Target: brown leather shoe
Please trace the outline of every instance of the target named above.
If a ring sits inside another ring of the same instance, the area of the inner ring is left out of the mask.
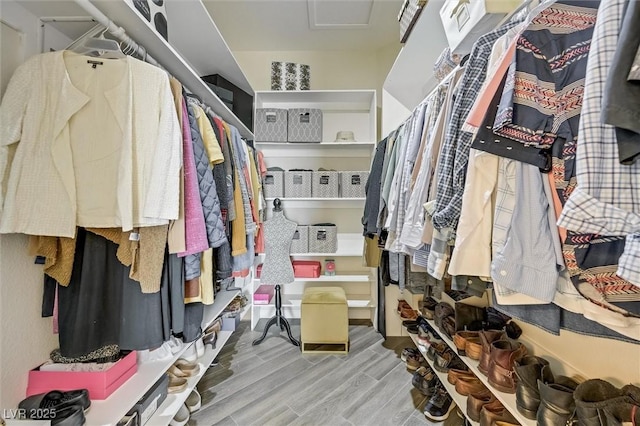
[[[435,361],[435,356],[438,354],[442,354],[449,347],[443,342],[432,342],[427,351],[427,358],[433,361]]]
[[[461,395],[466,396],[472,393],[480,393],[488,389],[480,380],[480,379],[474,376],[475,377],[459,377],[455,384],[455,391]]]
[[[487,389],[488,390],[477,393],[470,393],[467,398],[467,403],[466,412],[470,419],[479,423],[481,408],[489,403],[498,408],[502,407],[502,405],[491,392]]]
[[[514,371],[514,367],[516,362],[521,360],[527,353],[526,347],[521,343],[509,340],[494,341],[491,345],[491,351],[488,375],[489,383],[498,390],[508,393],[515,393],[517,377]]]
[[[458,355],[462,356],[466,356],[466,350],[467,340],[471,338],[475,338],[479,339],[479,332],[475,331],[460,331],[455,333],[453,337],[453,341],[458,351]]]
[[[482,348],[482,352],[479,359],[479,363],[478,368],[485,376],[488,375],[489,363],[491,348],[491,343],[495,341],[503,339],[505,335],[502,331],[489,330],[487,331],[481,331],[479,335]]]
[[[494,406],[488,404],[483,406],[480,413],[480,418],[479,420],[480,426],[495,426],[498,421],[506,422],[518,425],[519,424],[515,418],[506,408]]]
[[[513,423],[505,421],[501,421],[499,420],[495,422],[495,426],[520,426],[520,424],[518,423]]]
[[[458,369],[454,368],[452,368],[448,370],[447,375],[447,380],[450,384],[455,385],[457,381],[460,377],[466,377],[470,378],[471,377],[475,378],[475,375],[471,372],[467,370]]]
[[[468,357],[474,360],[479,360],[481,356],[482,352],[482,345],[479,336],[475,338],[467,338],[466,343],[465,352]]]

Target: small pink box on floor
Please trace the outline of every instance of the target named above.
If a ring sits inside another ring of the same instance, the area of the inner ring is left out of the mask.
[[[253,295],[253,300],[254,304],[259,305],[265,305],[269,304],[272,299],[274,295],[274,290],[275,286],[271,285],[266,285],[264,284],[259,286],[256,290]]]
[[[54,390],[66,391],[86,388],[89,392],[89,396],[91,400],[103,400],[107,398],[125,382],[137,372],[136,352],[133,351],[126,356],[115,363],[112,367],[105,371],[95,372],[51,371],[41,371],[37,368],[29,371],[28,378],[28,384],[26,396],[30,396],[47,392]]]

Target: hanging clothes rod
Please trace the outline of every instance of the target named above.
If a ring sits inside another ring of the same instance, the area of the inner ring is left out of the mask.
[[[144,47],[140,45],[128,36],[123,28],[117,25],[88,0],[74,0],[80,6],[98,22],[106,28],[108,32],[121,42],[125,44],[145,61],[162,69],[162,66],[154,58],[149,55]]]

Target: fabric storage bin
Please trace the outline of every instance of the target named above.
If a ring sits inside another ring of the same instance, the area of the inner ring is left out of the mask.
[[[360,198],[365,197],[365,187],[370,173],[366,171],[343,171],[341,174],[341,198]]]
[[[339,198],[339,172],[335,171],[314,171],[312,174],[312,197],[317,198]]]
[[[400,42],[405,44],[422,10],[426,4],[428,0],[405,0],[403,3],[398,16],[398,20],[400,24]]]
[[[311,198],[312,194],[312,171],[301,171],[293,170],[284,172],[284,193],[286,198]]]
[[[296,260],[291,263],[294,269],[294,276],[297,278],[316,278],[320,277],[321,273],[321,264],[319,261],[301,260]]]
[[[473,45],[481,36],[493,30],[506,15],[517,8],[523,2],[519,0],[446,0],[440,11],[440,16],[451,51],[456,54],[466,54],[470,52]]]
[[[309,251],[312,253],[335,253],[337,250],[337,226],[332,224],[319,224],[309,226]]]
[[[262,186],[265,198],[269,198],[284,197],[284,171],[280,170],[268,170],[263,180]]]
[[[288,109],[288,125],[287,140],[290,142],[297,142],[318,143],[322,141],[322,112],[320,109],[300,108]]]
[[[256,110],[254,135],[257,142],[287,142],[287,131],[288,113],[286,109],[268,108],[260,108]]]
[[[293,237],[290,248],[290,253],[296,253],[296,254],[309,252],[309,227],[306,225],[298,225]]]

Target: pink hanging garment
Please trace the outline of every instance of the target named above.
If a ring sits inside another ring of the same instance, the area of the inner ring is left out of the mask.
[[[183,98],[182,105],[183,154],[184,170],[184,197],[185,219],[185,230],[186,252],[177,253],[179,257],[183,257],[192,254],[203,252],[209,248],[204,216],[199,191],[196,168],[191,135],[186,104]]]

